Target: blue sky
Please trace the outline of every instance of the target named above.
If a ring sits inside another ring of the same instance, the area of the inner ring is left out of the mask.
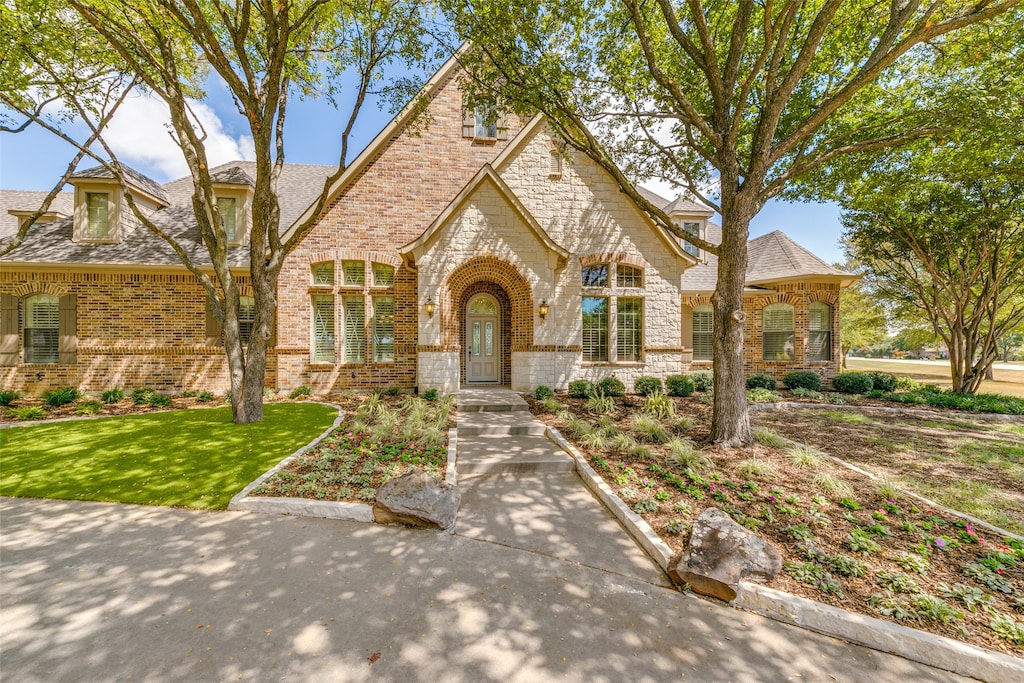
[[[108,136],[115,151],[124,162],[161,183],[187,174],[183,159],[165,127],[166,110],[160,102],[139,95],[126,102]],[[0,134],[0,189],[50,190],[74,155],[73,147],[37,127],[18,134]],[[841,233],[838,206],[830,204],[771,201],[751,223],[751,238],[777,230],[783,231],[800,244],[831,264],[843,259],[838,243]],[[337,164],[340,147],[339,134],[343,115],[321,100],[294,100],[290,103],[286,131],[286,160],[291,163]],[[212,165],[240,158],[251,158],[252,153],[247,128],[223,87],[213,84],[196,110],[208,133],[207,149]],[[391,119],[391,113],[380,109],[373,103],[364,108],[350,144],[355,151],[362,150]],[[96,164],[88,160],[81,163],[83,168]]]

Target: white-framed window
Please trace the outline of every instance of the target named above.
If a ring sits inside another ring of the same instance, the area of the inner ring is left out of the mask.
[[[609,360],[608,353],[608,335],[609,301],[608,297],[582,297],[582,338],[583,358],[584,362],[605,362]]]
[[[237,222],[237,199],[233,197],[217,197],[217,206],[220,219],[227,238],[228,243],[234,244],[240,242],[239,238]]]
[[[395,270],[393,266],[381,263],[372,263],[373,279],[373,285],[376,287],[390,287],[394,286],[394,282]]]
[[[692,335],[693,361],[713,361],[713,322],[714,314],[712,305],[698,305],[693,308],[692,317]]]
[[[642,360],[643,348],[643,299],[637,298],[618,297],[616,301],[617,323],[616,360],[623,362],[637,362]]]
[[[361,296],[346,296],[342,298],[343,314],[343,362],[347,364],[361,364],[365,362],[366,331],[365,326],[365,298]]]
[[[103,240],[110,239],[113,225],[111,219],[111,195],[107,192],[85,192],[85,229],[83,237],[93,240]]]
[[[343,286],[348,287],[363,287],[365,283],[365,266],[363,261],[343,261]]]
[[[492,109],[478,108],[474,111],[475,125],[474,138],[489,140],[497,138],[498,120]]]
[[[26,298],[23,337],[24,363],[58,363],[60,352],[60,309],[58,297],[46,294],[37,294]]]
[[[312,309],[312,363],[333,363],[335,359],[335,336],[334,297],[326,295],[313,295],[311,299]]]
[[[315,263],[311,265],[312,284],[320,286],[333,286],[335,277],[335,266],[332,260],[327,262]]]
[[[795,338],[794,321],[794,306],[784,303],[778,303],[765,306],[762,310],[762,330],[763,360],[790,361],[794,359],[794,342]]]
[[[388,296],[373,297],[373,359],[375,363],[395,363],[395,331],[394,316],[395,310],[394,297]]]
[[[809,334],[808,361],[831,361],[831,342],[832,308],[828,303],[820,302],[814,302],[809,305]]]

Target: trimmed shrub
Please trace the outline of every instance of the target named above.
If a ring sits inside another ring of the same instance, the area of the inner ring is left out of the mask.
[[[301,385],[293,389],[289,394],[289,399],[297,399],[303,397],[312,395],[312,388],[308,385]]]
[[[814,391],[820,391],[822,384],[821,377],[816,373],[812,371],[794,371],[785,375],[782,381],[785,387],[791,390],[799,388]]]
[[[542,400],[553,397],[553,392],[550,387],[544,385],[540,385],[535,389],[534,396],[537,400]]]
[[[659,378],[647,376],[641,376],[636,379],[634,383],[634,389],[635,393],[645,397],[662,391],[662,383]]]
[[[138,387],[140,388],[133,389],[130,395],[133,402],[137,405],[150,404],[152,397],[156,395],[156,393],[154,389],[146,387]]]
[[[674,375],[666,378],[665,385],[666,383],[667,392],[670,396],[681,397],[687,397],[692,395],[696,387],[696,383],[692,375]]]
[[[9,406],[20,397],[20,393],[12,390],[0,390],[0,406],[6,407]]]
[[[618,379],[612,376],[601,379],[596,386],[603,392],[605,396],[612,397],[621,397],[625,395],[625,385]]]
[[[432,402],[436,401],[439,397],[439,391],[433,388],[427,390],[422,393],[422,398],[427,401]]]
[[[868,373],[872,380],[872,390],[882,391],[887,393],[895,391],[897,386],[897,380],[894,374],[883,372],[874,371]]]
[[[72,403],[81,396],[80,392],[76,389],[72,387],[63,387],[43,392],[43,400],[49,407],[60,407]]]
[[[690,376],[693,381],[695,390],[703,392],[708,392],[713,391],[713,371],[707,370],[702,370],[691,373]]]
[[[771,376],[763,374],[754,374],[746,379],[746,387],[749,389],[761,389],[774,390],[777,384],[776,380]]]
[[[150,405],[154,407],[169,407],[172,403],[172,398],[167,395],[154,393],[147,402]]]
[[[587,380],[574,380],[568,384],[568,393],[570,397],[577,398],[590,398],[595,392],[595,385],[591,382]]]
[[[201,390],[197,392],[195,397],[198,402],[209,402],[213,400],[214,396],[212,392],[204,390]]]
[[[833,378],[832,383],[834,389],[839,392],[857,394],[865,394],[873,389],[873,381],[871,375],[865,372],[847,372],[840,374]]]

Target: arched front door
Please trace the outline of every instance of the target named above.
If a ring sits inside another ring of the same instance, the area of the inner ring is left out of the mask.
[[[492,295],[480,293],[472,297],[467,304],[465,319],[466,323],[466,383],[498,383],[500,375],[500,306]]]

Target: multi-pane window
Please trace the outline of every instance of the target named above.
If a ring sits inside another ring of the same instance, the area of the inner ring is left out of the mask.
[[[608,286],[608,264],[596,264],[581,268],[581,282],[583,287],[604,287]]]
[[[390,363],[395,361],[394,314],[394,297],[373,297],[373,359],[375,363]]]
[[[493,139],[497,138],[497,118],[492,110],[485,108],[476,109],[475,116],[475,132],[474,137],[480,139]]]
[[[583,360],[591,362],[608,361],[608,327],[609,299],[605,297],[583,297],[582,302],[582,332]]]
[[[635,288],[643,286],[642,276],[644,271],[640,268],[619,264],[616,267],[616,285],[619,287],[631,287]]]
[[[312,362],[317,363],[333,363],[335,359],[335,335],[334,296],[313,295],[312,300],[312,327],[313,345]]]
[[[618,361],[640,361],[642,356],[643,338],[643,300],[638,298],[630,298],[618,297],[617,302],[617,336],[616,345]]]
[[[713,359],[713,308],[709,305],[700,305],[693,308],[692,321],[692,336],[693,360],[709,361]]]
[[[59,299],[55,296],[41,294],[25,298],[24,349],[24,359],[26,363],[59,363]]]
[[[316,263],[311,265],[312,280],[312,284],[317,285],[334,285],[335,269],[333,262]]]
[[[360,261],[343,261],[343,286],[349,287],[351,286],[360,287],[364,286],[365,280],[365,275],[364,262]]]
[[[682,226],[683,231],[689,234],[699,238],[700,234],[700,223],[694,222],[684,222]],[[687,241],[683,241],[683,245],[684,251],[695,257],[699,256],[699,249],[694,245]]]
[[[815,302],[809,306],[809,337],[808,360],[815,361],[826,361],[831,360],[831,340],[832,308],[829,304],[822,302]]]
[[[251,338],[255,316],[255,302],[253,297],[241,296],[239,299],[239,331],[241,342],[243,346],[248,345]]]
[[[343,363],[363,363],[365,359],[365,300],[363,296],[347,296],[342,299],[343,311]]]
[[[110,197],[109,193],[86,192],[86,237],[90,239],[105,239],[109,237],[111,232],[110,209]]]
[[[794,308],[791,304],[780,303],[768,305],[762,309],[763,347],[763,360],[774,360],[789,361],[794,359]]]
[[[394,267],[386,264],[373,263],[373,284],[377,287],[392,287],[394,284]]]
[[[217,199],[218,213],[229,243],[233,243],[238,241],[236,221],[236,215],[237,199],[230,197],[222,197]]]

